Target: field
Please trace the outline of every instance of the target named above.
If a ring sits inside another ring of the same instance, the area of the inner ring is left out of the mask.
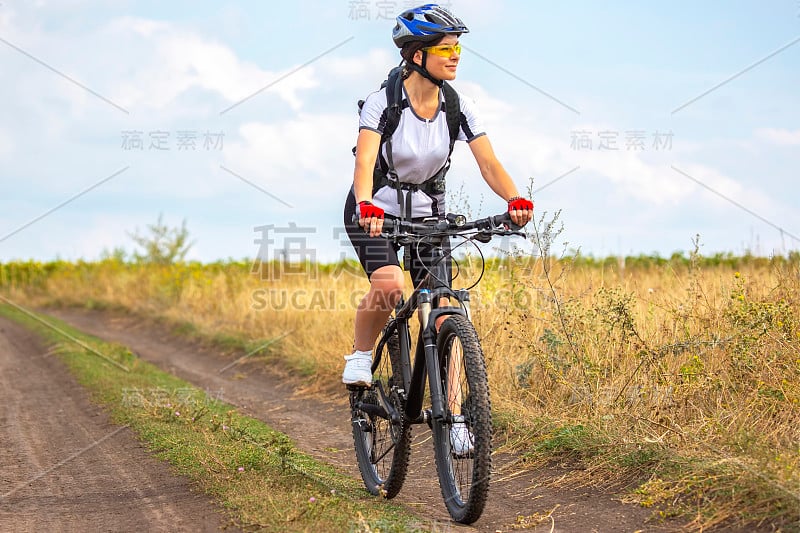
[[[573,461],[585,467],[558,483],[625,486],[627,497],[663,516],[680,516],[698,530],[718,525],[745,524],[796,531],[800,511],[800,254],[772,258],[686,255],[597,259],[553,256],[543,241],[538,255],[516,253],[489,260],[483,280],[472,290],[474,319],[487,357],[498,441],[524,458],[525,469],[557,459]],[[0,291],[12,300],[32,306],[86,306],[119,308],[169,321],[194,334],[255,349],[272,339],[280,339],[252,355],[269,364],[279,364],[304,377],[309,392],[337,389],[343,355],[351,350],[354,309],[368,285],[357,264],[346,262],[331,265],[231,262],[207,264],[183,263],[163,266],[112,259],[96,262],[7,263],[0,266]],[[470,285],[479,275],[477,257],[463,258],[457,286]]]

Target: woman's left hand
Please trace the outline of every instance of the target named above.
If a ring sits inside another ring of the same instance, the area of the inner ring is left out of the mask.
[[[533,213],[533,201],[518,196],[508,199],[508,211],[510,214],[512,221],[519,226],[523,226],[532,219]]]

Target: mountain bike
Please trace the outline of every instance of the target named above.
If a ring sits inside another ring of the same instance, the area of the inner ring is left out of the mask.
[[[487,243],[495,236],[523,235],[507,213],[468,222],[464,216],[448,214],[445,218],[414,222],[386,219],[382,236],[420,257],[419,248],[422,243],[432,246],[434,258],[423,281],[407,299],[401,298],[378,339],[372,362],[373,382],[370,387],[349,386],[352,428],[358,465],[367,490],[372,494],[392,498],[398,494],[405,479],[410,459],[413,424],[428,424],[432,432],[436,467],[442,494],[449,513],[454,521],[466,524],[474,522],[481,516],[487,498],[490,478],[492,429],[490,397],[484,355],[471,318],[469,291],[482,279],[485,268],[484,260],[477,281],[467,288],[454,290],[448,280],[447,261],[452,260],[452,251],[446,253],[441,246],[451,238],[460,238],[464,241],[452,249],[472,241]],[[420,326],[412,365],[410,322],[419,309]],[[454,440],[453,429],[462,430],[461,437],[470,439],[468,443]],[[446,316],[438,332],[436,320]],[[443,298],[447,298],[450,305],[439,305]],[[429,392],[426,396],[426,380]]]

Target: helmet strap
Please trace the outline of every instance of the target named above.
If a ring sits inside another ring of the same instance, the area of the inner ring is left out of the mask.
[[[438,79],[432,76],[425,67],[427,56],[427,52],[423,51],[422,62],[422,67],[413,62],[408,64],[408,66],[410,69],[415,71],[430,81],[436,86],[441,88],[443,85],[443,80]]]

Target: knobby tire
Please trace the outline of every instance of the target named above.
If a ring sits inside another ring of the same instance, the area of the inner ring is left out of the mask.
[[[491,409],[485,361],[476,331],[468,319],[459,314],[445,320],[437,337],[437,347],[441,364],[442,388],[446,405],[451,403],[448,399],[448,366],[459,346],[462,352],[461,361],[452,379],[460,391],[460,404],[456,411],[460,410],[469,430],[475,439],[473,453],[460,457],[455,457],[450,438],[450,428],[454,413],[453,405],[447,405],[446,415],[443,420],[433,420],[433,434],[437,471],[444,500],[448,510],[454,521],[470,525],[482,515],[488,494],[491,465]]]
[[[411,428],[405,419],[394,425],[388,420],[379,416],[370,415],[354,407],[352,411],[352,428],[358,466],[366,488],[371,494],[391,498],[398,494],[406,477],[411,452]],[[393,388],[402,387],[402,376],[398,335],[396,331],[388,340],[380,363],[373,376],[373,387],[357,393],[351,393],[364,402],[379,405],[376,383],[380,382],[388,395]],[[402,413],[404,405],[397,399],[394,407]]]

